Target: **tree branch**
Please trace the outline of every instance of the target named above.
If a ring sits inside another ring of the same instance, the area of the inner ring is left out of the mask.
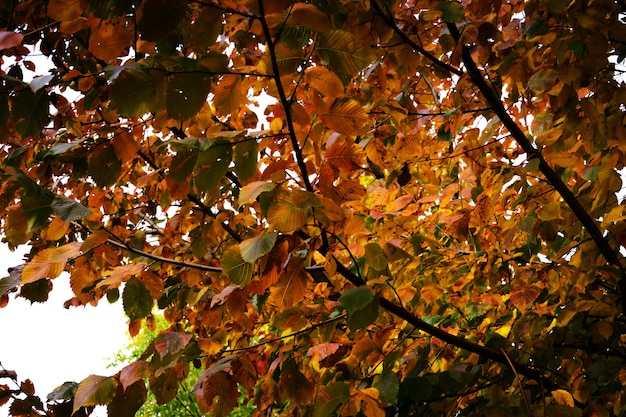
[[[626,270],[622,265],[618,256],[603,235],[595,221],[580,203],[576,197],[550,165],[546,162],[541,153],[531,142],[515,121],[511,117],[493,88],[489,85],[476,65],[467,46],[461,44],[463,62],[471,78],[503,124],[508,129],[512,136],[528,156],[529,160],[537,158],[539,162],[539,168],[546,179],[558,192],[593,239],[597,247],[608,263],[618,268],[621,274],[618,284],[622,298],[626,297]],[[460,38],[460,34],[455,24],[451,23],[446,23],[452,36],[458,42]],[[624,308],[626,309],[626,304],[623,299]]]
[[[449,72],[459,76],[463,75],[462,71],[440,60],[416,43],[398,27],[393,19],[393,17],[384,12],[376,0],[372,0],[371,4],[388,26],[406,43],[429,60],[435,65]]]
[[[292,144],[297,162],[306,190],[312,192],[314,191],[309,179],[306,166],[302,152],[295,133],[295,129],[291,112],[290,102],[287,97],[278,71],[278,64],[275,49],[275,43],[271,37],[271,33],[265,18],[263,0],[258,1],[261,18],[260,20],[267,45],[268,52],[270,56],[273,72],[273,79],[275,81],[281,104],[285,113],[285,118],[287,123],[288,135]]]

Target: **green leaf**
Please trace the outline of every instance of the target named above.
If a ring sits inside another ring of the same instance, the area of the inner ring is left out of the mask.
[[[365,286],[360,286],[360,287],[349,289],[344,292],[338,300],[341,305],[346,309],[349,314],[354,312],[365,307],[370,304],[374,300],[374,296],[370,290]]]
[[[98,186],[103,187],[110,186],[116,182],[121,173],[121,163],[116,154],[112,145],[107,143],[96,147],[89,156],[88,161],[88,174],[91,176]]]
[[[56,195],[51,205],[52,209],[59,217],[59,218],[65,222],[71,221],[75,221],[83,218],[91,214],[91,210],[79,203],[64,196]]]
[[[186,2],[182,2],[166,0],[146,0],[143,4],[140,15],[141,17],[138,23],[138,28],[142,39],[149,41],[156,42],[176,33],[178,30],[177,22],[182,21],[187,11]]]
[[[33,180],[28,176],[22,172],[18,172],[10,175],[19,182],[22,187],[20,194],[21,198],[22,212],[28,219],[28,227],[31,229],[40,227],[46,224],[52,212],[51,204],[54,198],[54,194],[47,190],[41,187]]]
[[[348,317],[347,321],[348,327],[352,330],[362,329],[375,322],[378,317],[379,311],[379,299],[376,295],[372,301],[364,307],[356,310],[352,312],[353,313],[348,312]]]
[[[240,250],[242,259],[247,262],[254,263],[259,258],[270,252],[274,246],[277,238],[277,233],[271,231],[270,233],[244,240],[240,245]]]
[[[63,401],[72,400],[74,397],[79,384],[75,382],[64,382],[63,384],[57,387],[51,392],[47,396],[47,400],[50,401],[62,402]]]
[[[121,72],[112,85],[110,91],[111,107],[115,109],[121,115],[132,117],[139,117],[151,112],[156,112],[166,107],[163,99],[165,96],[165,78],[163,73],[148,69],[145,67],[127,69]]]
[[[223,270],[223,274],[226,274],[233,283],[243,286],[249,283],[252,277],[253,268],[253,264],[244,260],[241,255],[240,251],[237,249],[230,249],[222,254],[220,259]]]
[[[536,93],[539,93],[550,89],[556,84],[558,76],[558,71],[550,68],[544,68],[532,75],[528,82],[528,87]]]
[[[199,154],[196,163],[196,173],[194,177],[195,184],[200,190],[210,194],[218,192],[220,182],[225,175],[232,161],[232,148],[231,144],[223,140],[218,140],[207,150]]]
[[[462,21],[465,17],[465,13],[464,8],[462,4],[454,1],[445,1],[440,3],[435,7],[442,12],[442,19],[446,22],[453,23]]]
[[[40,133],[44,126],[48,122],[49,114],[49,99],[45,90],[41,90],[36,93],[30,89],[26,89],[17,94],[13,100],[11,110],[12,118],[17,121],[16,129],[22,137],[27,137],[34,136]]]
[[[199,154],[197,150],[187,148],[179,151],[172,160],[169,171],[169,177],[177,183],[184,183],[192,173]]]
[[[429,375],[428,377],[410,376],[403,380],[400,386],[400,396],[409,398],[416,403],[437,399],[441,396],[442,392],[437,386],[437,378],[433,375]]]
[[[378,271],[382,271],[386,270],[388,262],[388,257],[379,245],[375,243],[368,243],[365,247],[365,256],[368,266]]]
[[[126,282],[123,293],[122,298],[124,310],[127,316],[132,320],[136,320],[144,318],[148,316],[152,310],[154,300],[145,286],[140,280],[133,276]]]
[[[79,383],[74,398],[72,414],[76,413],[81,407],[85,407],[99,405],[103,405],[109,403],[113,398],[117,384],[116,378],[94,375],[92,374]]]
[[[341,30],[332,30],[320,34],[316,48],[323,60],[327,62],[329,67],[338,73],[346,75],[354,75],[362,70],[369,65],[372,61],[368,51],[358,39],[349,32]]]
[[[258,150],[258,145],[255,139],[239,143],[234,146],[234,153],[235,171],[240,181],[244,182],[253,177],[257,170]]]
[[[387,402],[392,403],[397,399],[399,391],[400,384],[398,379],[395,373],[391,371],[386,371],[376,379],[373,386],[378,390],[383,400]]]
[[[169,117],[178,120],[186,120],[196,115],[205,103],[211,87],[210,75],[199,73],[183,73],[181,74],[173,74],[168,80],[166,92],[166,108]]]
[[[547,21],[542,19],[537,19],[532,22],[526,29],[524,32],[524,36],[528,39],[531,39],[536,36],[544,35],[548,33],[550,29],[549,25]]]

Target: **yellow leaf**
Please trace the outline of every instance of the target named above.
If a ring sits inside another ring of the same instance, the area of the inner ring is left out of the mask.
[[[570,407],[574,407],[574,400],[571,394],[568,392],[562,389],[558,389],[551,392],[552,395],[556,402],[561,405],[565,405]]]
[[[37,254],[24,268],[22,275],[22,285],[34,282],[44,278],[56,278],[64,269],[67,261],[72,258],[77,257],[80,253],[81,242],[73,242],[62,246],[45,249]]]
[[[290,232],[303,226],[307,221],[307,214],[305,210],[294,202],[292,198],[292,194],[287,192],[280,192],[275,198],[268,211],[267,219],[272,226],[277,230],[283,232]]]

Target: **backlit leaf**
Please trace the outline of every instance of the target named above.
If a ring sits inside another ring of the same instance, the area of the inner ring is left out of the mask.
[[[81,381],[76,390],[73,403],[73,409],[72,413],[76,413],[81,407],[85,407],[103,404],[107,404],[113,398],[117,384],[116,378],[95,375],[91,375]]]
[[[344,86],[338,76],[324,67],[317,66],[308,68],[305,73],[308,82],[310,86],[317,90],[322,94],[327,97],[335,98],[343,94],[344,90]]]
[[[79,203],[66,197],[62,196],[55,196],[51,206],[55,214],[57,214],[61,220],[65,222],[69,222],[78,220],[83,218],[91,214],[91,210]]]
[[[78,256],[80,253],[81,242],[73,242],[62,246],[45,249],[37,254],[24,268],[22,274],[22,285],[34,282],[43,278],[57,278],[65,268],[67,261]]]
[[[351,136],[357,135],[368,120],[367,114],[357,101],[344,97],[337,97],[332,103],[329,109],[328,113],[324,113],[320,115],[320,119],[332,129],[340,133]]]
[[[243,261],[254,263],[259,258],[269,253],[274,246],[278,235],[274,232],[270,232],[270,233],[244,240],[240,245],[240,250]]]
[[[341,74],[352,75],[356,74],[370,64],[371,60],[369,53],[365,47],[349,32],[342,30],[331,30],[321,34],[317,43],[316,49],[320,55],[328,64],[331,69]]]
[[[231,249],[222,254],[220,259],[224,274],[234,283],[243,286],[247,284],[252,279],[253,264],[244,260],[239,249]]]
[[[527,307],[531,305],[540,294],[540,290],[536,286],[520,283],[515,285],[510,294],[510,300],[520,311],[524,311]]]
[[[272,226],[277,230],[281,232],[290,232],[299,228],[306,224],[308,217],[306,208],[298,204],[293,198],[293,194],[288,193],[283,191],[278,193],[274,198],[274,199],[268,210],[267,219]]]

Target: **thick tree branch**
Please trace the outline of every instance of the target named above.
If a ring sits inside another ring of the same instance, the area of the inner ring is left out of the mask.
[[[463,62],[473,82],[478,88],[502,123],[508,129],[512,136],[528,156],[529,160],[536,158],[539,162],[539,168],[546,179],[557,191],[568,205],[590,235],[601,253],[608,263],[618,268],[622,274],[618,283],[622,297],[626,297],[626,269],[622,266],[619,256],[613,249],[603,235],[595,221],[581,204],[573,193],[549,164],[545,160],[538,149],[534,146],[526,135],[508,113],[499,97],[483,76],[481,72],[476,65],[467,46],[461,44]],[[460,38],[460,34],[455,24],[446,23],[453,38],[458,42]]]
[[[409,323],[418,329],[451,345],[476,354],[482,357],[504,365],[508,367],[512,364],[519,374],[529,378],[542,384],[544,388],[551,391],[555,389],[556,385],[542,374],[539,370],[513,360],[507,355],[499,351],[493,350],[461,337],[453,335],[437,327],[427,323],[404,308],[381,296],[380,301],[380,306],[384,309]],[[357,287],[366,284],[363,280],[354,274],[337,260],[337,272]]]

